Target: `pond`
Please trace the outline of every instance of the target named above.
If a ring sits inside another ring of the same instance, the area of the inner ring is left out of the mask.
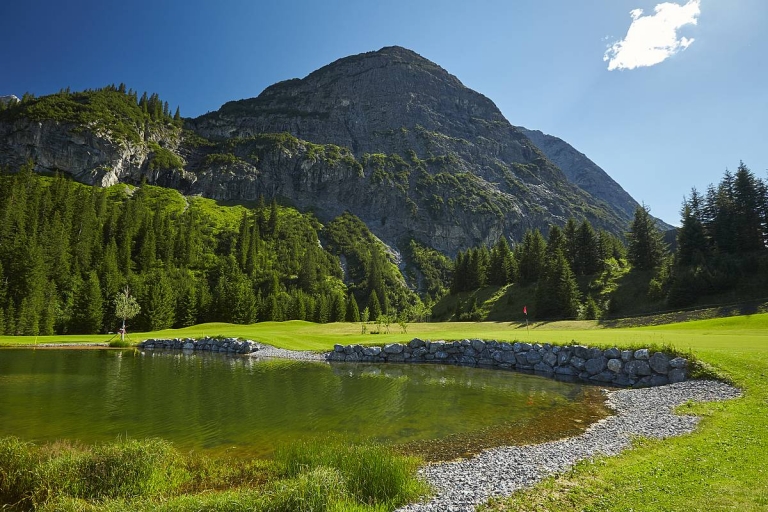
[[[87,443],[113,441],[120,437],[136,438],[159,437],[172,441],[178,448],[216,454],[227,453],[249,456],[269,456],[277,445],[301,439],[336,437],[350,441],[373,440],[390,444],[410,453],[419,453],[431,460],[448,459],[504,444],[523,444],[574,435],[607,413],[598,387],[560,382],[531,375],[487,369],[433,365],[378,365],[312,362],[165,351],[105,350],[4,349],[0,351],[0,436],[12,435],[39,442],[63,439]]]

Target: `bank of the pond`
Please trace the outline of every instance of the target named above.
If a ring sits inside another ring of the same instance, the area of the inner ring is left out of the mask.
[[[603,455],[615,455],[632,446],[633,439],[639,437],[662,439],[693,432],[700,420],[698,416],[674,414],[673,408],[691,401],[719,401],[739,397],[739,390],[722,382],[701,380],[684,382],[651,388],[617,390],[609,393],[608,403],[617,413],[592,425],[582,435],[557,441],[527,446],[504,447],[488,450],[470,459],[428,466],[419,471],[437,490],[437,495],[428,502],[408,505],[398,510],[405,512],[435,512],[449,510],[456,512],[468,512],[495,496],[508,496],[517,491],[531,486],[553,474],[563,472],[579,461]],[[602,509],[610,510],[610,506]]]
[[[332,361],[381,363],[436,363],[532,372],[545,376],[621,387],[636,386],[657,386],[685,381],[689,374],[689,359],[674,354],[643,348],[635,350],[621,350],[615,347],[605,349],[575,345],[558,346],[546,343],[506,342],[466,339],[459,341],[426,341],[416,338],[407,343],[392,343],[382,347],[354,345],[336,345],[327,358]]]
[[[142,349],[169,349],[251,355],[306,360],[322,360],[357,363],[434,363],[533,372],[544,376],[621,387],[636,387],[656,386],[686,381],[690,373],[689,360],[673,353],[643,348],[632,350],[621,350],[616,347],[605,349],[575,345],[560,346],[549,344],[472,339],[456,341],[426,341],[416,338],[407,343],[392,343],[384,346],[336,345],[331,353],[319,353],[281,349],[250,340],[207,337],[203,338],[147,339],[137,346]]]

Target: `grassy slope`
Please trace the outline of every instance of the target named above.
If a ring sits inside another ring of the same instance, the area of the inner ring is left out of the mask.
[[[617,457],[583,463],[564,475],[547,480],[533,489],[492,505],[492,510],[568,511],[585,510],[768,510],[768,399],[768,313],[642,328],[612,329],[601,328],[594,322],[577,321],[533,324],[529,333],[521,324],[494,323],[412,324],[405,335],[393,324],[390,335],[360,335],[359,324],[316,325],[304,322],[268,323],[245,326],[206,324],[182,330],[153,333],[153,336],[193,336],[222,334],[247,337],[288,348],[319,350],[330,348],[333,343],[380,343],[409,340],[413,337],[453,339],[471,337],[563,343],[575,340],[580,343],[605,346],[616,345],[670,344],[679,349],[690,349],[701,359],[715,366],[744,390],[744,398],[723,403],[683,406],[681,410],[705,416],[700,428],[693,434],[663,441],[637,441],[641,449],[629,451]],[[104,336],[80,337],[56,337],[56,341],[104,341]],[[33,339],[1,337],[0,345],[31,343]],[[148,336],[137,334],[131,338],[135,341]]]

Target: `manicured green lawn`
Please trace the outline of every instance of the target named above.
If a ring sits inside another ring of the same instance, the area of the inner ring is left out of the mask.
[[[685,405],[680,412],[701,414],[704,418],[696,433],[663,441],[637,440],[638,449],[628,451],[619,456],[580,464],[570,472],[548,480],[528,491],[490,505],[491,510],[512,511],[695,510],[768,510],[768,313],[650,327],[613,329],[602,328],[594,322],[559,322],[531,325],[529,332],[524,325],[504,323],[442,323],[409,325],[407,334],[401,333],[398,325],[390,325],[391,334],[361,335],[358,324],[319,325],[303,322],[267,323],[244,326],[224,324],[206,324],[184,329],[131,335],[131,340],[137,342],[148,337],[172,337],[213,335],[240,336],[286,348],[309,350],[328,350],[336,343],[381,344],[421,337],[427,339],[450,339],[473,338],[584,344],[606,346],[671,345],[680,350],[690,350],[700,359],[709,363],[744,390],[743,398],[722,403]],[[105,341],[109,336],[61,336],[37,339],[37,343]],[[33,338],[0,337],[0,345],[34,344]]]
[[[637,448],[618,456],[579,464],[570,472],[547,480],[532,489],[493,503],[487,509],[497,511],[599,511],[608,510],[641,511],[728,510],[749,511],[768,510],[768,315],[753,315],[629,330],[650,333],[681,348],[691,348],[699,358],[712,364],[744,390],[743,398],[726,402],[682,406],[679,412],[699,414],[705,418],[693,434],[662,441],[637,440]]]

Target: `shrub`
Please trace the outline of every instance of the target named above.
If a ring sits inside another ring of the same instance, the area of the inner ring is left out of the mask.
[[[293,477],[320,467],[328,467],[339,471],[349,492],[358,502],[369,504],[374,503],[398,506],[417,498],[426,488],[414,477],[418,464],[418,459],[395,454],[386,447],[369,444],[351,446],[339,443],[305,442],[279,448],[276,453],[276,462],[281,465],[286,476]]]
[[[38,468],[38,487],[34,501],[39,503],[61,496],[90,499],[149,497],[167,495],[189,480],[190,475],[183,467],[183,460],[168,442],[154,439],[143,441],[129,440],[111,444],[100,445],[84,450],[68,450],[46,461]]]
[[[25,505],[31,499],[35,486],[35,477],[32,469],[38,464],[39,458],[38,450],[33,444],[22,441],[15,437],[0,438],[0,504],[14,504]]]

